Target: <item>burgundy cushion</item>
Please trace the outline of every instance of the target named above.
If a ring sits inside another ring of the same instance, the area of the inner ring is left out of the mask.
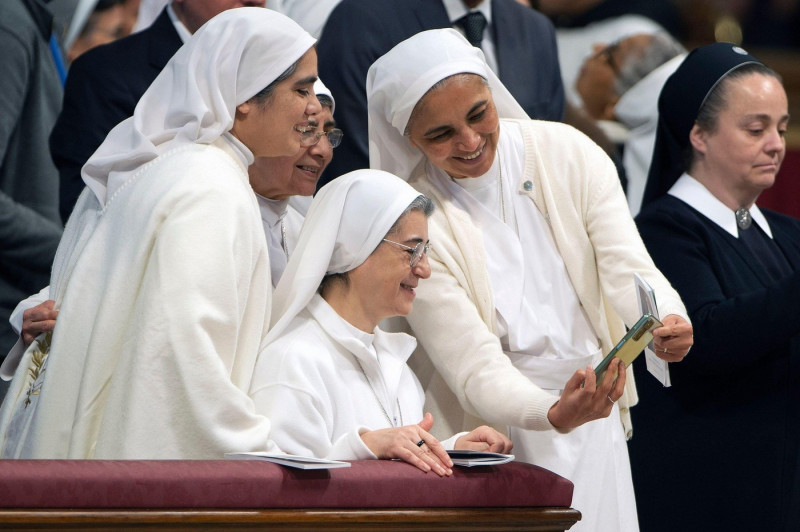
[[[0,508],[298,508],[372,508],[570,506],[573,490],[571,482],[547,470],[528,464],[514,462],[500,466],[468,468],[455,467],[453,477],[441,478],[432,473],[427,474],[403,462],[379,460],[354,461],[351,468],[307,471],[287,468],[270,463],[257,461],[141,461],[62,460],[0,460]]]

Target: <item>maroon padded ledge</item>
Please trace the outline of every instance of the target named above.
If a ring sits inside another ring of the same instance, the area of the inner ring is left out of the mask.
[[[453,477],[441,478],[431,472],[427,474],[403,462],[379,460],[353,461],[352,467],[328,470],[298,470],[260,461],[224,461],[8,460],[0,460],[0,508],[35,509],[123,508],[127,509],[200,508],[231,509],[242,508],[438,508],[479,507],[570,507],[574,485],[568,480],[540,467],[514,462],[498,466],[467,468],[455,467]]]

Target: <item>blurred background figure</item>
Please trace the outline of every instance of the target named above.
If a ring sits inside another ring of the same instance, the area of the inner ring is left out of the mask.
[[[320,36],[324,25],[330,13],[341,0],[268,0],[266,7],[280,12],[293,19],[302,27],[316,38]]]
[[[661,32],[656,34],[641,33],[624,37],[609,43],[594,43],[593,53],[584,61],[576,79],[575,88],[584,109],[596,120],[615,120],[615,107],[620,97],[656,68],[668,60],[684,52],[684,47],[668,34]]]
[[[141,0],[137,14],[136,22],[133,28],[132,32],[140,31],[149,27],[156,19],[163,10],[169,3],[169,0]]]
[[[557,28],[583,28],[597,22],[620,18],[633,15],[651,20],[674,35],[683,36],[685,25],[682,15],[681,8],[689,2],[682,0],[528,0],[533,6],[551,19]],[[690,3],[698,4],[696,0]]]
[[[96,46],[112,42],[127,35],[130,29],[126,25],[125,0],[80,0],[74,14],[64,41],[64,47],[67,51],[66,56],[70,63],[83,53]]]
[[[653,34],[641,33],[620,39],[609,44],[594,44],[594,54],[587,58],[580,69],[575,85],[582,107],[602,127],[609,137],[622,146],[622,161],[627,179],[626,195],[632,215],[638,213],[650,163],[658,118],[657,99],[664,82],[685,56],[685,48],[665,31]]]
[[[576,86],[577,81],[587,61],[597,53],[598,49],[612,43],[617,43],[625,37],[636,35],[649,35],[666,31],[652,20],[636,15],[628,15],[620,17],[596,22],[581,28],[557,28],[556,32],[559,49],[559,59],[567,100],[578,106],[582,106],[582,98]],[[642,48],[641,44],[632,48]]]

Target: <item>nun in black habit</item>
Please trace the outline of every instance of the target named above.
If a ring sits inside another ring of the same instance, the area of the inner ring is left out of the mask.
[[[642,211],[635,221],[655,263],[681,295],[694,326],[694,348],[680,365],[670,365],[672,387],[666,388],[646,372],[643,357],[634,366],[641,400],[635,415],[636,433],[629,446],[641,529],[645,531],[800,530],[800,479],[798,475],[798,445],[800,433],[800,221],[756,206],[759,193],[773,184],[785,153],[785,133],[789,117],[786,95],[778,75],[744,50],[730,43],[717,43],[694,50],[665,84],[659,99],[660,123]]]

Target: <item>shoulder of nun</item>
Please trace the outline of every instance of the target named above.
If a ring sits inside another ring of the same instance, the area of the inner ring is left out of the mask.
[[[574,127],[565,123],[532,119],[528,120],[520,119],[507,119],[507,121],[518,124],[532,133],[536,143],[540,149],[549,150],[572,148],[591,153],[598,150],[604,154],[605,152],[586,135]]]
[[[172,189],[181,189],[180,193],[195,197],[206,194],[219,194],[227,190],[239,192],[244,190],[248,192],[247,197],[252,196],[252,190],[247,187],[242,187],[243,180],[240,175],[247,173],[233,160],[231,156],[215,146],[193,144],[174,149],[162,155],[159,173],[174,175]]]
[[[423,166],[417,168],[409,179],[408,182],[416,191],[432,200],[437,205],[441,204],[442,198],[439,192],[428,179]]]

